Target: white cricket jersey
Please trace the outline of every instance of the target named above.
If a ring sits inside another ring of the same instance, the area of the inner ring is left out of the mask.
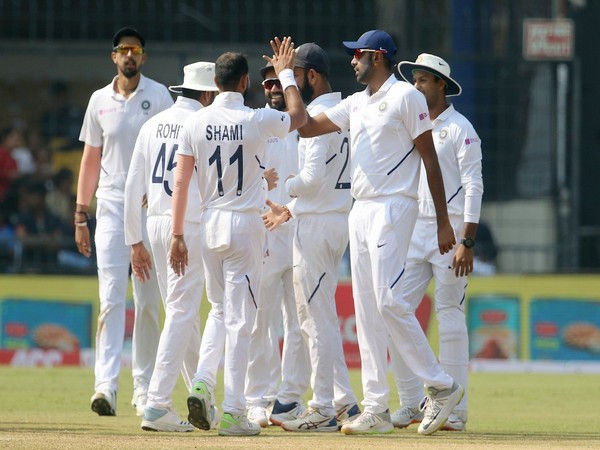
[[[198,183],[201,199],[205,207],[247,212],[259,212],[263,206],[265,198],[263,179],[265,148],[270,137],[284,138],[290,132],[290,117],[288,113],[265,108],[253,109],[245,106],[242,94],[235,92],[223,92],[216,96],[213,104],[193,114],[185,123],[178,153],[195,157],[196,162]]]
[[[144,194],[146,194],[148,203],[148,217],[155,216],[172,216],[172,194],[174,186],[174,172],[176,165],[176,154],[178,147],[178,140],[185,121],[191,114],[202,108],[202,104],[196,100],[180,96],[172,107],[158,114],[146,122],[142,127],[137,138],[127,178],[125,190],[125,236],[127,246],[142,240],[141,223],[141,212],[140,208],[129,207],[129,205],[140,205]],[[191,178],[185,220],[200,223],[201,209],[196,177]]]
[[[285,184],[289,195],[297,197],[292,208],[293,215],[309,213],[341,212],[348,213],[352,205],[350,171],[350,152],[349,133],[346,127],[342,131],[330,133],[312,138],[300,138],[298,149],[301,170],[296,177],[288,180]],[[323,94],[308,104],[307,111],[313,117],[341,102],[341,92]]]
[[[149,118],[170,107],[173,103],[172,97],[165,86],[142,75],[135,91],[127,99],[113,89],[116,78],[109,84],[91,95],[85,115],[79,139],[92,146],[102,148],[101,168],[98,188],[95,197],[115,201],[123,202],[126,177],[137,135],[141,127]]]
[[[451,105],[434,120],[432,135],[443,178],[448,211],[449,215],[464,216],[464,222],[478,223],[480,214],[483,191],[481,141],[471,123]],[[426,177],[425,168],[421,163],[421,178],[419,184],[419,217],[436,218],[435,208]]]
[[[369,87],[348,97],[332,108],[325,112],[329,119],[342,130],[350,128],[351,153],[350,151],[352,184],[351,189],[352,196],[357,200],[373,197],[400,194],[417,199],[420,157],[413,140],[432,127],[425,98],[418,90],[408,83],[398,80],[392,74],[378,91],[371,95]]]

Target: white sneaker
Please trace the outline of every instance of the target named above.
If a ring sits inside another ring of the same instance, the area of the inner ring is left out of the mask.
[[[463,397],[464,393],[464,388],[460,385],[454,382],[451,388],[441,390],[431,387],[428,388],[429,395],[426,400],[423,419],[419,426],[418,431],[419,434],[429,435],[440,429],[445,423],[453,410]]]
[[[219,410],[217,406],[211,404],[210,409],[209,416],[211,420],[210,427],[211,431],[217,429],[220,423],[221,419],[221,415]]]
[[[261,430],[260,426],[247,420],[247,415],[241,415],[235,416],[226,412],[222,416],[218,432],[219,436],[252,436],[260,434]]]
[[[187,400],[188,412],[189,410],[188,418],[189,422],[196,427],[203,430],[210,430],[214,417],[211,417],[211,403],[212,395],[207,385],[203,381],[195,382]]]
[[[282,422],[281,426],[285,431],[308,432],[337,432],[338,428],[337,421],[335,416],[324,416],[318,411],[309,407],[305,411],[300,418],[294,420]]]
[[[352,403],[344,406],[336,410],[336,419],[338,426],[338,431],[345,424],[350,422],[359,417],[361,413],[360,409],[356,403]]]
[[[296,419],[300,417],[303,413],[305,409],[301,404],[296,402],[287,404],[283,404],[276,400],[270,417],[270,421],[275,425],[280,425],[286,421],[291,421]]]
[[[136,416],[140,417],[144,416],[144,412],[147,400],[147,390],[139,387],[134,388],[134,392],[131,404],[136,410]]]
[[[422,420],[424,415],[419,406],[413,407],[406,406],[402,406],[391,415],[391,421],[395,427],[400,428],[405,428],[412,424],[420,423]]]
[[[146,419],[147,415],[146,413],[141,423],[141,428],[146,431],[182,432],[190,432],[194,430],[194,426],[186,421],[182,421],[176,413],[170,409],[167,409],[163,415],[153,420]]]
[[[390,433],[394,430],[394,426],[391,422],[389,411],[377,414],[365,411],[357,418],[351,422],[342,426],[341,432],[348,435],[361,434],[385,434]]]
[[[448,418],[446,422],[441,429],[447,431],[466,431],[466,411],[456,411],[451,413]]]
[[[105,392],[97,391],[91,398],[91,409],[99,415],[102,416],[116,416],[116,399],[117,395],[116,391],[103,391]]]
[[[266,408],[259,406],[254,406],[249,408],[247,416],[248,420],[258,425],[262,428],[266,428],[269,424],[269,420],[267,414]]]

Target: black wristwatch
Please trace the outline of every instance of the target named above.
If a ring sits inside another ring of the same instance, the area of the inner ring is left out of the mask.
[[[472,238],[466,237],[461,240],[461,244],[467,248],[473,248],[475,244],[475,242]]]

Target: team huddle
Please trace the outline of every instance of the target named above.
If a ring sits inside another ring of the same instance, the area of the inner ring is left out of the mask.
[[[112,58],[118,75],[90,98],[80,137],[85,144],[78,181],[75,238],[80,253],[91,256],[88,208],[96,192],[95,242],[99,278],[100,310],[96,340],[95,387],[90,408],[99,415],[114,416],[124,331],[126,292],[131,265],[135,311],[132,357],[134,392],[132,402],[144,430],[180,432],[217,429],[222,436],[254,436],[271,423],[291,432],[339,432],[349,435],[386,433],[415,424],[424,436],[440,430],[465,431],[467,419],[468,341],[464,310],[467,275],[473,271],[473,253],[483,191],[480,141],[471,124],[446,99],[462,92],[444,59],[428,54],[395,65],[396,46],[386,31],[372,30],[344,44],[357,80],[367,88],[344,99],[329,84],[330,62],[326,52],[314,42],[295,46],[290,37],[270,41],[273,53],[260,71],[267,106],[253,110],[243,101],[250,82],[248,60],[241,53],[225,52],[215,61],[185,65],[183,84],[168,88],[179,95],[174,104],[166,88],[140,74],[147,57],[143,35],[128,26],[114,34]],[[349,244],[357,338],[360,350],[363,399],[360,405],[351,387],[335,305],[339,268]],[[433,277],[435,281],[435,309],[439,323],[440,349],[438,362],[414,313]],[[182,420],[170,405],[180,372],[188,390],[188,421]],[[389,413],[388,351],[401,402],[399,410]],[[224,388],[222,405],[215,405],[217,374],[223,360]],[[204,289],[211,308],[202,328],[199,311]],[[161,298],[166,313],[161,332],[158,315]],[[305,407],[303,399],[309,385],[313,394]],[[284,329],[284,345],[280,353],[278,332]]]

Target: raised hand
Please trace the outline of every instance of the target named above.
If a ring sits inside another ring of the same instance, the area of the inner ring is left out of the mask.
[[[294,48],[294,44],[289,36],[288,37],[284,37],[282,41],[277,37],[270,41],[271,46],[273,50],[273,56],[269,57],[263,54],[263,59],[271,63],[273,66],[277,76],[284,69],[293,69],[294,67],[296,54]]]

